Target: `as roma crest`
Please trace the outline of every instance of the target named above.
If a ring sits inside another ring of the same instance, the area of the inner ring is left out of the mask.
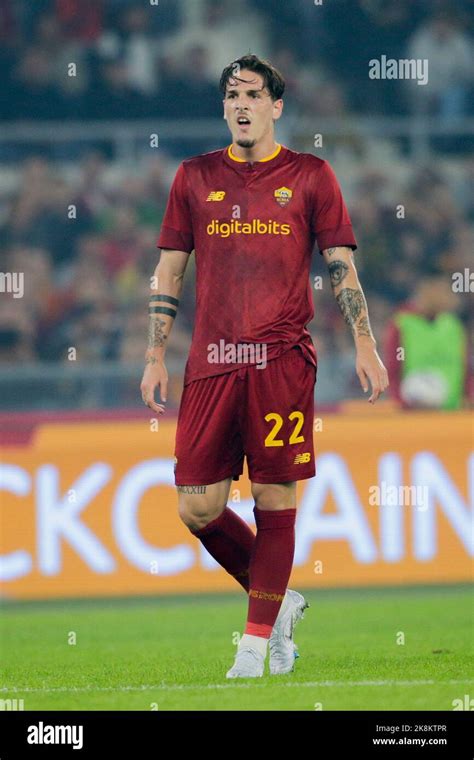
[[[282,187],[275,190],[274,195],[276,202],[282,207],[286,206],[290,201],[292,197],[292,190],[286,187]]]

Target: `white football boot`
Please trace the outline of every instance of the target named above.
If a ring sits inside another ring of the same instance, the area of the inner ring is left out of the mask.
[[[295,591],[288,589],[284,598],[269,641],[269,646],[270,656],[269,661],[270,673],[274,675],[279,674],[285,674],[293,671],[295,660],[299,655],[295,644],[293,640],[293,630],[296,623],[304,617],[304,610],[310,606],[301,594]]]
[[[231,669],[227,672],[226,676],[228,679],[233,678],[254,678],[263,676],[265,660],[264,656],[256,650],[247,646],[239,648],[236,655],[234,664]]]

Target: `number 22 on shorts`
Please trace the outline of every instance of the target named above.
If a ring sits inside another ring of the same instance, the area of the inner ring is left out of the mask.
[[[265,439],[265,447],[278,446],[284,446],[285,442],[281,439],[277,439],[276,437],[283,425],[283,417],[277,413],[268,413],[265,417],[265,421],[269,422],[273,421],[274,425],[268,434]],[[289,421],[297,420],[288,442],[290,444],[304,443],[305,439],[303,435],[299,435],[304,423],[304,416],[302,412],[298,411],[293,411],[288,417]]]

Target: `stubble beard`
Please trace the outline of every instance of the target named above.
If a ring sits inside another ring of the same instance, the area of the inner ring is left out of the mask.
[[[257,141],[254,139],[252,140],[240,139],[236,141],[237,145],[243,148],[249,149],[254,147]]]

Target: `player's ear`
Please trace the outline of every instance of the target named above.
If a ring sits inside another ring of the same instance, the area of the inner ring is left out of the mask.
[[[283,109],[283,101],[284,100],[280,99],[274,102],[273,107],[273,119],[275,120],[279,119],[282,113]]]

